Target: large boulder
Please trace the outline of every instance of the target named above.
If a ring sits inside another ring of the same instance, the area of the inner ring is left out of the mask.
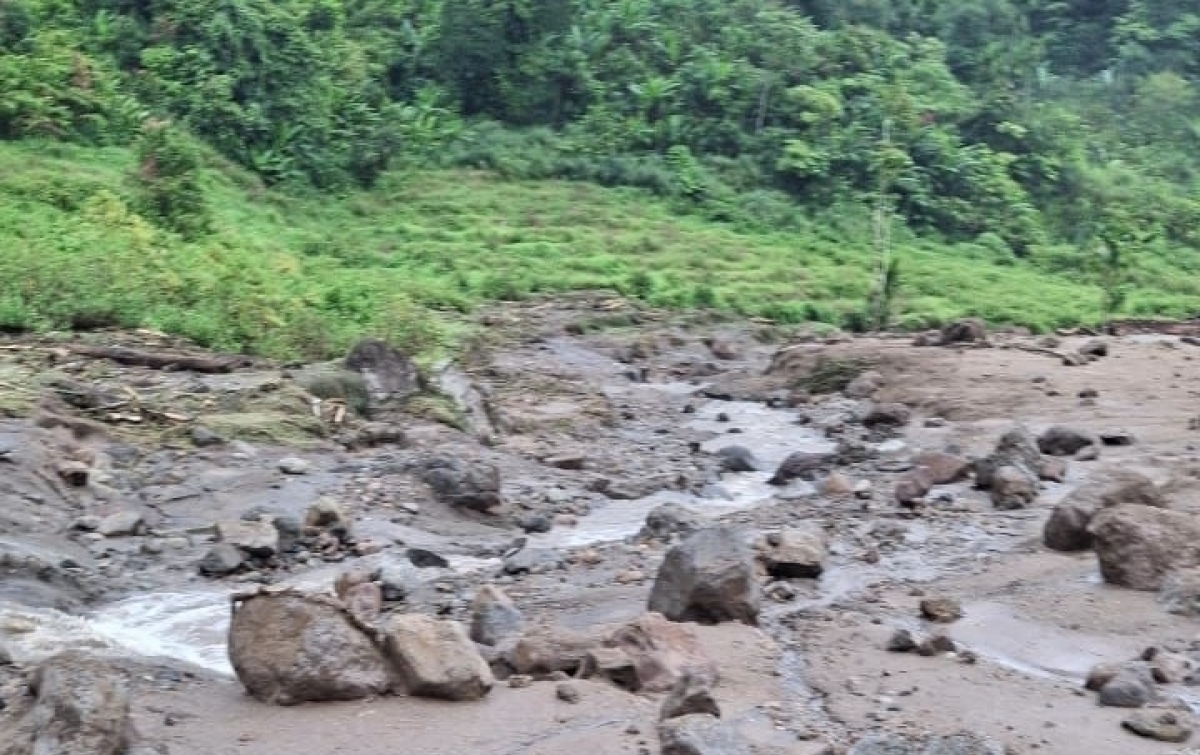
[[[755,572],[753,554],[741,532],[734,528],[722,526],[699,531],[670,549],[660,568],[648,602],[649,611],[660,613],[674,621],[695,621],[709,624],[732,620],[756,625],[760,606],[761,595]]]
[[[826,540],[825,533],[819,525],[809,523],[799,526],[791,527],[767,535],[759,546],[760,556],[768,574],[773,577],[785,579],[819,577],[823,570],[823,564],[826,554]]]
[[[334,598],[289,591],[261,591],[236,597],[229,632],[229,654],[234,670],[249,693],[263,702],[284,705],[321,701],[361,699],[387,692],[392,681],[387,660],[366,629]]]
[[[536,626],[526,631],[506,655],[507,664],[518,674],[536,676],[548,676],[557,672],[576,674],[585,664],[589,651],[601,645],[604,639],[601,634],[576,631],[556,626]]]
[[[418,614],[393,615],[383,626],[384,645],[386,653],[398,669],[402,686],[411,695],[452,700],[477,700],[488,694],[494,683],[492,673],[461,624]]]
[[[1101,479],[1086,483],[1068,494],[1055,508],[1044,526],[1043,541],[1049,549],[1067,552],[1087,550],[1092,547],[1091,520],[1098,510],[1124,504],[1130,504],[1164,508],[1168,505],[1162,491],[1152,480],[1137,472],[1118,470]]]
[[[1200,519],[1191,514],[1145,506],[1124,504],[1100,511],[1093,517],[1090,528],[1102,575],[1108,583],[1140,590],[1159,590],[1168,572],[1200,565]]]
[[[375,339],[365,339],[354,346],[346,357],[344,363],[346,369],[360,374],[368,395],[368,408],[372,411],[415,394],[420,390],[420,374],[412,360],[382,341]]]
[[[454,457],[440,456],[431,459],[426,463],[423,478],[439,499],[453,505],[484,512],[501,505],[501,477],[498,469],[491,464],[469,461]]]
[[[685,677],[714,684],[718,673],[714,662],[703,650],[695,633],[690,626],[669,621],[659,614],[649,613],[616,630],[604,643],[606,647],[619,650],[630,659],[634,673],[628,688],[635,691],[660,692],[671,690]]]
[[[0,745],[0,755],[125,755],[134,736],[130,718],[130,695],[124,673],[106,660],[77,651],[68,651],[45,660],[35,671],[29,683],[33,701],[26,713],[4,737]]]

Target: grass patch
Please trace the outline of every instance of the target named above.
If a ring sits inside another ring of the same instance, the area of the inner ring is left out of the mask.
[[[791,323],[843,324],[862,314],[875,264],[868,223],[860,217],[816,218],[806,231],[749,230],[684,214],[645,192],[558,181],[512,181],[478,171],[394,172],[373,191],[320,196],[286,195],[265,190],[245,175],[215,161],[202,180],[212,218],[212,234],[190,242],[138,216],[128,178],[136,159],[128,150],[0,142],[0,310],[0,330],[41,330],[106,326],[149,327],[186,336],[212,348],[290,358],[321,359],[341,355],[355,339],[374,335],[431,360],[443,355],[467,333],[462,315],[480,303],[586,289],[608,289],[656,307],[709,310]],[[1003,259],[977,244],[950,245],[898,232],[895,252],[905,265],[895,319],[902,327],[928,328],[965,315],[1042,330],[1102,320],[1102,290],[1070,267],[1070,251],[1052,250],[1029,261]],[[1132,272],[1127,309],[1138,316],[1185,316],[1200,310],[1200,282],[1177,274],[1166,253],[1146,256]],[[588,327],[616,326],[599,318]]]

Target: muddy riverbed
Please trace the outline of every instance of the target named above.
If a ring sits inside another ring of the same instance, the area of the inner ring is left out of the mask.
[[[871,734],[925,735],[970,730],[1019,753],[1170,753],[1187,747],[1135,736],[1120,727],[1130,711],[1100,706],[1082,682],[1095,664],[1127,661],[1149,647],[1189,648],[1197,639],[1196,620],[1163,611],[1154,594],[1105,585],[1092,552],[1061,554],[1042,545],[1042,529],[1052,507],[1075,489],[1116,469],[1137,470],[1159,483],[1176,511],[1197,512],[1196,347],[1173,336],[1110,336],[1106,356],[1069,367],[1061,359],[1091,338],[993,334],[990,346],[914,347],[910,338],[832,339],[791,335],[757,324],[673,319],[613,301],[584,298],[507,307],[484,315],[484,337],[460,367],[426,371],[441,394],[392,403],[373,395],[370,423],[313,372],[337,368],[254,364],[223,375],[157,370],[76,356],[59,341],[12,340],[0,352],[0,553],[6,576],[0,591],[0,645],[12,662],[0,668],[1,717],[19,714],[27,669],[63,648],[151,658],[159,670],[136,679],[133,715],[140,747],[168,753],[560,753],[585,746],[598,755],[660,752],[655,730],[660,696],[631,694],[599,681],[581,680],[577,705],[557,699],[552,682],[511,689],[502,682],[483,701],[456,704],[404,697],[274,708],[247,697],[231,671],[225,646],[231,593],[262,583],[328,592],[342,571],[385,568],[419,548],[445,558],[445,565],[417,570],[419,585],[399,608],[463,619],[480,584],[499,584],[533,622],[586,630],[639,617],[669,542],[638,537],[649,512],[672,503],[698,525],[725,521],[759,534],[815,521],[829,540],[820,578],[762,581],[766,597],[759,627],[728,624],[695,628],[722,677],[713,691],[727,720],[758,753],[840,753]],[[898,505],[892,490],[924,450],[983,456],[1017,423],[1034,433],[1060,423],[1134,441],[1102,448],[1096,460],[1069,460],[1061,482],[1043,482],[1029,508],[1001,511],[967,479],[933,487],[916,507]],[[197,568],[214,547],[214,524],[266,514],[299,518],[319,499],[338,501],[353,521],[354,540],[206,577]],[[453,458],[498,469],[502,505],[485,513],[440,500],[422,475],[432,458]],[[836,467],[780,486],[771,479],[781,462],[798,451],[838,454]],[[927,656],[886,650],[897,629],[952,638],[957,651]],[[830,364],[879,373],[870,391],[822,392]],[[926,597],[953,598],[963,617],[941,627],[922,619],[918,604]],[[870,406],[893,403],[912,410],[902,427],[863,427]],[[1200,694],[1163,684],[1156,705],[1188,717]],[[181,346],[153,334],[92,334],[88,340],[159,349]],[[755,469],[728,472],[721,449],[742,446]],[[119,527],[131,511],[138,524]]]

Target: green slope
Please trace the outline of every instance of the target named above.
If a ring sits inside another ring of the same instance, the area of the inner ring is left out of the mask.
[[[514,182],[476,171],[392,172],[371,192],[306,197],[273,193],[233,167],[205,170],[204,190],[213,215],[213,233],[191,243],[152,225],[131,211],[132,152],[29,141],[0,143],[0,327],[10,331],[117,325],[155,328],[191,337],[208,346],[284,356],[320,357],[338,353],[353,339],[372,332],[422,351],[450,345],[459,331],[457,315],[484,301],[558,291],[606,288],[664,307],[712,307],[788,322],[817,321],[842,324],[864,309],[875,257],[865,211],[830,214],[795,232],[750,231],[684,214],[643,192],[556,181]],[[1078,270],[1078,258],[1014,260],[1008,250],[916,238],[900,230],[893,250],[903,265],[896,323],[920,328],[969,314],[1039,330],[1100,320],[1103,291]],[[1136,260],[1125,305],[1131,313],[1179,316],[1200,309],[1200,286],[1165,259]]]

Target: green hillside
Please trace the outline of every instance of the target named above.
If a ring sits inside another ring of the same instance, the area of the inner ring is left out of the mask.
[[[784,322],[821,322],[858,329],[877,324],[881,259],[895,261],[884,301],[889,326],[918,329],[967,313],[1040,330],[1123,315],[1180,317],[1200,312],[1200,46],[1200,2],[1048,2],[1044,0],[861,0],[837,3],[765,0],[403,0],[384,4],[370,0],[0,0],[0,328],[13,331],[126,325],[165,329],[213,346],[279,355],[327,356],[364,333],[376,333],[424,350],[455,339],[456,315],[483,301],[574,289],[609,288],[663,307],[712,307]]]

